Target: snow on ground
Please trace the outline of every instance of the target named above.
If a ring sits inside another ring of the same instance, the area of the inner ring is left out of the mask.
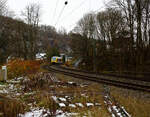
[[[0,85],[0,93],[5,94],[12,98],[19,98],[21,96],[27,96],[25,97],[31,96],[37,93],[33,90],[31,91],[25,92],[23,91],[25,87],[24,85],[21,85],[21,83],[28,83],[29,79],[26,77],[20,77],[12,80],[6,81],[8,82],[3,85]],[[61,97],[54,95],[52,95],[51,98],[58,104],[61,109],[62,107],[62,109],[66,107],[75,108],[81,108],[95,106],[101,106],[101,104],[100,103],[96,103],[88,102],[84,104],[79,102],[74,102],[73,104],[70,100],[76,97],[72,97],[69,95],[65,95]],[[51,113],[49,110],[42,108],[34,107],[33,109],[33,105],[36,105],[36,102],[32,103],[28,103],[26,104],[30,107],[30,111],[25,113],[26,114],[19,114],[19,117],[46,117],[52,114]],[[56,82],[59,84],[56,86],[60,86],[62,87],[69,84],[70,87],[75,86],[84,87],[87,85],[78,85],[77,83],[71,82],[67,82],[66,84],[60,81],[59,81],[51,75],[51,81]],[[64,112],[61,110],[57,110],[55,114],[56,114],[56,117],[69,117],[73,115],[75,116],[79,114],[78,113],[74,113]],[[86,96],[86,92],[85,94],[81,94],[81,96],[88,98],[88,96]],[[49,86],[52,88],[55,88],[55,86],[53,85]],[[61,84],[65,84],[66,85],[61,85]]]
[[[59,98],[60,101],[62,101],[66,102],[67,100],[64,98]]]
[[[94,104],[92,103],[86,103],[87,107],[94,106]]]
[[[130,117],[132,116],[128,114],[126,110],[122,107],[119,107],[121,106],[117,104],[119,103],[114,102],[111,98],[111,96],[107,95],[105,96],[104,97],[104,103],[107,107],[107,109],[111,115],[113,117]]]
[[[63,103],[59,103],[59,106],[61,107],[65,107],[67,106]]]
[[[20,114],[19,117],[43,117],[52,116],[50,112],[51,111],[48,111],[44,109],[35,108],[33,109],[29,112],[27,112],[24,114]],[[57,110],[56,113],[57,114],[53,116],[58,117],[69,117],[74,116],[79,114],[77,113],[70,113],[64,112],[61,110]]]
[[[16,78],[12,80],[7,81],[7,82],[2,85],[0,85],[0,92],[1,94],[5,94],[10,95],[11,93],[11,97],[13,97],[21,95],[20,93],[22,89],[21,87],[19,88],[18,89],[16,85],[19,84],[22,79],[22,77],[18,77],[20,78]]]
[[[69,107],[77,108],[76,107],[74,104],[69,104]]]
[[[84,107],[82,103],[76,103],[76,105],[80,107]]]

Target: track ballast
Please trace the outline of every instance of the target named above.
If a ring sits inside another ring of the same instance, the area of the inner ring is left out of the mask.
[[[150,92],[150,85],[146,85],[141,83],[142,84],[137,84],[134,82],[141,82],[141,80],[135,80],[134,78],[133,82],[120,81],[113,79],[109,79],[110,76],[108,74],[108,79],[106,75],[105,76],[103,75],[97,75],[95,74],[82,71],[79,70],[66,68],[55,65],[50,66],[46,65],[48,66],[44,66],[44,68],[50,71],[58,73],[62,73],[62,74],[70,76],[76,78],[92,81],[99,83],[105,84],[108,85],[115,86],[119,87],[124,88],[135,90],[147,92]]]

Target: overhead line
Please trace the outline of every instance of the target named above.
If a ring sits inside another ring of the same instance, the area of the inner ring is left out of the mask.
[[[65,4],[61,11],[55,24],[55,27],[57,25],[62,14],[64,10],[66,5]]]
[[[74,8],[76,9],[74,9],[65,16],[62,18],[62,20],[66,18],[72,14],[75,10],[80,8],[86,1],[87,0],[83,0],[77,7]]]
[[[59,1],[60,0],[57,0],[56,3],[53,15],[53,19],[55,18],[56,11]],[[52,20],[52,21],[53,21],[53,20]]]
[[[63,20],[66,19],[68,16],[72,15],[73,12],[75,12],[75,10],[80,8],[86,1],[87,0],[83,0],[78,6],[65,16],[61,19]],[[94,11],[94,13],[98,12],[99,10],[105,7],[105,6],[102,7]],[[111,0],[108,2],[107,3],[111,2]],[[90,1],[91,3],[91,0]],[[74,22],[74,24],[75,24],[75,23]]]
[[[91,11],[91,0],[89,0],[89,11]]]
[[[80,4],[79,6],[78,6],[69,13],[68,12],[68,16],[67,14],[66,16],[62,18],[62,20],[66,18],[70,15],[77,9],[81,7],[86,0],[83,0]],[[103,6],[98,9],[94,11],[93,12],[93,13],[97,13],[98,12],[102,9],[106,7],[104,6]],[[77,23],[75,22],[76,23],[73,23],[69,26],[71,27]],[[111,2],[113,0],[111,0],[106,3],[104,4],[107,4]]]
[[[93,13],[97,13],[98,12],[102,9],[106,7],[104,6],[103,6],[98,9],[94,11],[93,12]],[[76,21],[74,24],[73,22],[70,26],[69,24],[69,27],[73,27],[76,23],[77,25]],[[104,4],[108,4],[113,0],[111,0],[106,3]]]
[[[103,6],[98,9],[94,11],[94,13],[98,12],[102,9],[106,7],[104,6]],[[108,4],[113,1],[111,0],[106,3],[104,4]]]

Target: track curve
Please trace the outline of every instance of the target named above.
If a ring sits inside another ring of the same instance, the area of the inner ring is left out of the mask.
[[[113,79],[109,79],[109,75],[108,77],[103,75],[96,75],[92,73],[88,73],[78,70],[68,69],[70,68],[65,68],[58,66],[54,66],[56,65],[50,66],[46,65],[45,67],[44,65],[44,69],[46,69],[50,71],[58,73],[62,73],[62,74],[70,76],[76,78],[92,81],[108,85],[124,88],[135,90],[147,92],[150,92],[150,85],[148,85],[140,83],[140,82],[142,81],[138,80],[140,81],[136,80],[138,82],[141,84],[136,84],[135,81],[134,83],[135,79],[134,80],[133,82],[120,81]]]

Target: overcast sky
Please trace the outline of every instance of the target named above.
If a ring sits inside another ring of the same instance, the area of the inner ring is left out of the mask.
[[[22,11],[25,7],[25,6],[31,3],[38,3],[41,5],[41,9],[42,13],[41,20],[40,24],[45,24],[49,25],[56,26],[57,30],[63,27],[68,31],[70,31],[75,25],[78,20],[83,17],[83,15],[91,11],[95,11],[99,9],[99,7],[101,11],[102,10],[104,6],[104,3],[106,3],[110,0],[12,0],[8,0],[8,5],[11,10],[15,11],[16,15],[19,17],[21,13],[19,12]],[[63,8],[64,7],[63,13],[62,14],[60,18],[58,18],[59,15]],[[68,5],[65,6],[64,3],[66,1],[68,1]],[[58,1],[57,8],[56,5],[57,1]],[[55,13],[55,9],[56,7],[56,12]]]

